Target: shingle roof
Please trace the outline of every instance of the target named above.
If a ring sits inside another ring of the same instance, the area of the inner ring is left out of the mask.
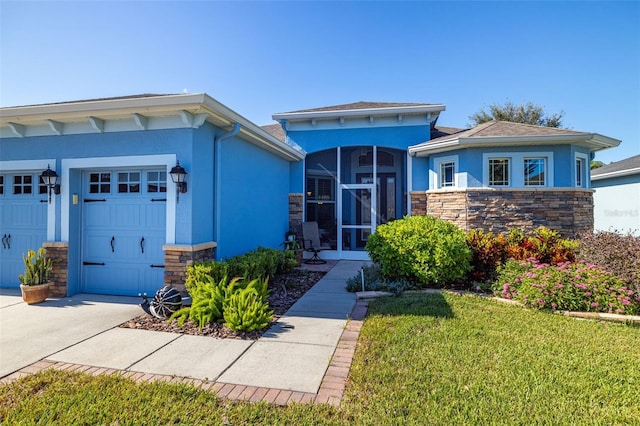
[[[583,132],[579,132],[571,130],[517,123],[502,121],[490,121],[469,129],[455,133],[455,137],[460,138],[489,137],[529,136],[542,136],[565,135],[575,135],[586,134]],[[428,143],[441,141],[451,138],[451,134],[438,137],[429,141]]]
[[[638,169],[636,173],[640,173],[640,155],[637,155],[615,162],[609,164],[598,168],[591,171],[592,178],[602,175],[613,173],[617,173],[621,172],[630,171],[634,169]]]
[[[157,94],[145,93],[147,94],[128,95],[124,96],[110,97],[90,99],[67,101],[45,103],[41,104],[21,105],[18,107],[46,106],[49,105],[58,105],[76,103],[83,103],[105,101],[120,100],[133,99],[146,98],[168,96],[173,96],[177,94]]]
[[[436,126],[431,133],[431,138],[432,140],[436,138],[446,137],[463,132],[467,129],[465,129],[452,127],[440,126]]]
[[[278,139],[283,142],[286,140],[284,130],[280,124],[278,122],[274,124],[261,126],[261,128],[270,134]]]
[[[359,102],[329,106],[286,112],[280,114],[286,114],[308,112],[337,111],[354,110],[367,109],[384,108],[405,107],[438,105],[436,104],[414,103],[402,103],[380,102],[359,101]]]
[[[600,134],[517,123],[501,121],[490,121],[469,129],[443,135],[422,143],[409,147],[409,154],[423,156],[469,147],[492,146],[516,146],[531,143],[547,145],[560,143],[577,144],[595,151],[612,147],[619,145],[620,141]]]

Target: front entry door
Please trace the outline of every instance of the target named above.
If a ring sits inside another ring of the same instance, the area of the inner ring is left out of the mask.
[[[157,170],[119,170],[117,171],[89,171],[84,173],[83,180],[85,187],[83,192],[82,207],[83,234],[82,239],[82,276],[81,288],[83,292],[122,295],[153,294],[164,285],[164,253],[161,246],[165,243],[166,209],[166,172]]]

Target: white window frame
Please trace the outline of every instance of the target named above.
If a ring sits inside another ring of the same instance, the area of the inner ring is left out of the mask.
[[[453,156],[438,157],[434,158],[434,170],[431,171],[431,182],[430,187],[437,189],[444,189],[459,188],[459,159],[458,155],[451,155]],[[442,186],[442,165],[447,163],[453,163],[454,170],[453,177],[453,186]]]
[[[505,152],[483,153],[483,186],[493,188],[536,188],[553,187],[555,182],[554,177],[554,157],[553,152]],[[524,185],[524,159],[545,158],[545,185]],[[489,159],[509,159],[509,175],[509,186],[499,186],[489,185]]]
[[[583,188],[587,189],[590,188],[589,176],[590,172],[590,168],[589,155],[582,153],[575,153],[574,158],[574,167],[573,172],[574,186],[579,188]],[[581,181],[581,185],[578,185],[578,174],[577,165],[578,161],[582,161],[582,172],[580,177],[582,182]]]

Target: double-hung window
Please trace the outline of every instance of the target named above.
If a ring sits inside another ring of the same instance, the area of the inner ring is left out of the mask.
[[[488,182],[490,186],[510,186],[510,158],[489,158],[488,166],[489,170],[489,182]]]
[[[525,158],[523,166],[524,166],[524,186],[545,186],[546,184],[545,178],[546,174],[546,158],[540,158]]]
[[[582,175],[584,167],[584,160],[579,158],[577,159],[576,160],[576,164],[575,168],[576,172],[576,187],[582,187],[583,185],[583,179]]]
[[[458,171],[458,155],[451,155],[453,156],[439,157],[435,158],[433,168],[430,172],[430,187],[434,189],[445,188],[455,188],[460,186]]]
[[[553,152],[501,152],[499,153],[487,153],[483,154],[483,184],[489,187],[506,188],[549,187],[553,186],[554,182],[553,169]]]
[[[446,187],[455,187],[455,162],[451,161],[448,161],[440,163],[440,181],[439,187],[443,188]]]
[[[590,173],[588,166],[588,154],[580,153],[575,153],[575,166],[574,170],[575,174],[575,186],[581,188],[589,188],[588,173]]]

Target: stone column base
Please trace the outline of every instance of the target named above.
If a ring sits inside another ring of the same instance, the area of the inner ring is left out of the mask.
[[[218,244],[214,241],[210,242],[193,245],[164,245],[163,249],[165,253],[165,261],[164,286],[170,286],[175,288],[185,295],[187,294],[185,286],[187,267],[191,265],[195,262],[201,262],[215,260],[215,250]]]
[[[50,281],[54,283],[49,289],[50,291],[50,295],[54,297],[66,297],[68,294],[68,242],[44,242],[42,247],[46,249],[46,257],[54,260],[52,272],[50,276]]]

